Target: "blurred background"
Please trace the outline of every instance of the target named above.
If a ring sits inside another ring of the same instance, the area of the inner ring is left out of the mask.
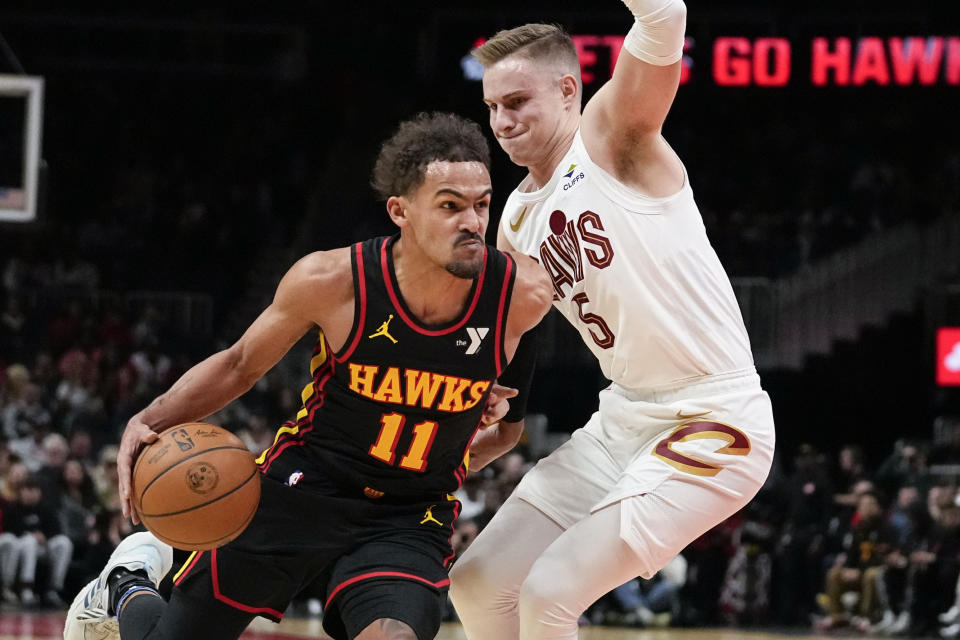
[[[56,560],[41,560],[36,575],[4,568],[4,606],[58,605],[94,572],[126,526],[116,517],[114,446],[126,421],[195,362],[236,339],[267,303],[281,275],[301,255],[393,232],[367,181],[380,143],[401,120],[423,110],[450,110],[486,123],[478,72],[467,53],[496,30],[531,21],[561,22],[578,42],[587,98],[608,78],[631,18],[620,2],[421,1],[398,5],[362,0],[341,5],[325,2],[246,2],[228,9],[177,1],[118,10],[106,2],[7,2],[0,9],[0,302],[0,505],[16,522],[35,483],[53,523],[46,537],[70,540],[69,571],[59,580]],[[842,609],[856,623],[882,632],[939,632],[960,620],[960,609],[948,617],[960,564],[956,516],[960,451],[960,19],[954,2],[690,2],[683,81],[663,134],[684,160],[712,242],[732,278],[778,425],[778,456],[767,486],[752,506],[691,546],[680,569],[606,598],[588,613],[593,623],[806,625],[844,622],[834,570],[868,521],[886,542],[857,569],[883,567],[885,601],[863,597]],[[525,469],[586,422],[606,381],[571,329],[551,313],[522,446],[485,474],[467,480],[461,545],[482,527]],[[309,336],[250,393],[210,420],[239,432],[256,452],[271,444],[276,427],[297,411],[298,390],[307,379]],[[500,205],[524,174],[510,164],[492,139],[495,195],[490,228],[496,228]],[[28,153],[31,127],[37,134],[37,158]],[[21,536],[2,519],[0,532]],[[23,77],[43,79],[26,89]]]

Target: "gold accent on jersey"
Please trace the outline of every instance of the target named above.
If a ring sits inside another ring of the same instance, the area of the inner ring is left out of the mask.
[[[428,507],[424,515],[424,517],[420,522],[421,525],[425,524],[429,522],[433,522],[442,527],[444,524],[434,517],[432,513],[432,509],[438,505],[432,505]]]
[[[371,487],[365,487],[363,492],[366,497],[374,499],[383,497],[385,495],[384,492],[370,488]]]
[[[180,578],[180,577],[194,559],[198,552],[199,551],[193,551],[188,557],[181,567],[176,573],[171,580],[174,582]]]
[[[514,233],[518,232],[523,222],[526,213],[528,208],[529,207],[525,206],[516,221],[509,221],[509,226]]]
[[[309,364],[311,375],[315,375],[319,368],[326,363],[328,356],[323,331],[319,329],[318,334],[318,340],[320,347],[320,353],[312,357]],[[299,425],[286,425],[280,427],[275,434],[273,442],[269,447],[260,453],[255,459],[257,465],[263,464],[266,458],[266,454],[275,447],[282,434],[287,433],[295,436],[299,431]],[[305,385],[301,392],[302,406],[296,415],[298,421],[307,417],[309,413],[305,405],[313,395],[315,391],[314,383],[312,380],[309,384]]]
[[[381,336],[387,337],[392,343],[397,344],[398,341],[389,333],[389,325],[395,315],[390,314],[388,318],[385,322],[381,324],[377,331],[367,337],[370,339]]]

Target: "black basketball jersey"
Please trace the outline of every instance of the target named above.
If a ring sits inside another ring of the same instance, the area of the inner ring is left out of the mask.
[[[503,346],[507,315],[516,271],[513,259],[488,245],[482,271],[475,280],[461,315],[443,326],[426,326],[419,322],[407,307],[401,295],[394,270],[391,248],[398,236],[371,239],[353,246],[351,255],[355,297],[354,319],[349,338],[337,353],[332,353],[321,330],[311,360],[312,381],[302,391],[303,406],[296,419],[280,428],[273,446],[257,458],[262,470],[291,484],[309,483],[311,473],[330,481],[342,492],[362,494],[370,498],[418,498],[457,490],[466,474],[466,451],[477,430],[489,391],[507,363]]]

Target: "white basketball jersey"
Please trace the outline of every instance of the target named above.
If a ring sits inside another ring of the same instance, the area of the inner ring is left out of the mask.
[[[513,248],[538,260],[553,277],[555,306],[579,332],[610,380],[627,389],[649,389],[753,367],[753,359],[742,317],[728,278],[708,240],[685,170],[683,187],[674,196],[649,198],[626,187],[590,160],[578,131],[572,146],[545,187],[532,192],[513,191],[505,206],[500,225]]]

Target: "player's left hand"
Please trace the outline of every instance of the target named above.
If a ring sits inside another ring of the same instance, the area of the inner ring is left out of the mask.
[[[483,427],[487,427],[500,421],[507,413],[509,409],[509,404],[508,399],[518,396],[518,390],[513,388],[494,383],[485,405],[481,420]]]

